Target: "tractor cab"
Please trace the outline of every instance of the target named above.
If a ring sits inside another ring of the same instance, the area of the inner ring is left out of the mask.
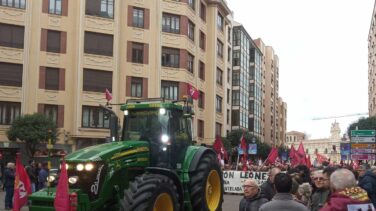
[[[175,102],[167,102],[162,99],[146,99],[144,100],[128,100],[126,104],[121,107],[124,112],[124,116],[122,140],[129,141],[139,140],[148,142],[150,147],[150,165],[153,167],[158,167],[172,169],[179,169],[181,168],[185,153],[188,146],[192,145],[192,118],[193,113],[187,105],[182,105]]]

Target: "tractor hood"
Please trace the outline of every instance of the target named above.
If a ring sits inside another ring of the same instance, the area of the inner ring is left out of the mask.
[[[66,160],[69,162],[84,162],[97,161],[106,160],[124,154],[128,154],[134,152],[132,151],[138,152],[136,151],[143,152],[149,152],[149,143],[145,141],[120,141],[118,142],[112,142],[93,146],[78,150],[66,156]]]

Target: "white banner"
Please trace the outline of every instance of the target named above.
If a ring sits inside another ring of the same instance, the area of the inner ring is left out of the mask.
[[[238,193],[242,194],[243,192],[243,188],[242,186],[244,181],[249,178],[252,179],[256,180],[259,186],[260,186],[265,182],[267,181],[268,177],[268,172],[242,171],[223,171],[224,189],[225,193]]]

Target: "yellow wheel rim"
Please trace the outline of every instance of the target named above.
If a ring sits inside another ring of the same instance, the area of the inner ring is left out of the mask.
[[[173,211],[173,204],[172,199],[170,195],[166,193],[162,193],[157,197],[153,207],[153,211]]]
[[[209,174],[206,182],[205,193],[206,198],[206,202],[210,211],[215,211],[218,207],[220,201],[221,195],[221,190],[222,192],[221,186],[220,177],[217,171],[215,170],[211,170]]]

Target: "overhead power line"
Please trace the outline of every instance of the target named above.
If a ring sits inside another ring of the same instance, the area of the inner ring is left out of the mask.
[[[354,116],[359,116],[368,115],[368,112],[364,113],[358,113],[348,114],[342,115],[332,116],[320,117],[316,117],[311,120],[316,120],[331,119],[340,118]]]

